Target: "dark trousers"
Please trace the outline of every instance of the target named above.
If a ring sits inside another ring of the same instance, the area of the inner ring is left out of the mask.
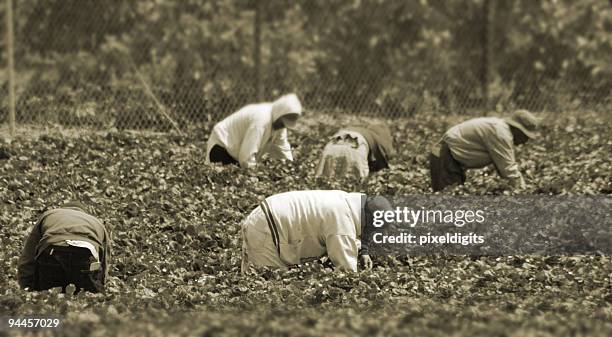
[[[434,192],[442,190],[448,186],[459,184],[464,184],[466,180],[465,172],[460,163],[453,158],[449,147],[443,140],[440,145],[439,156],[437,156],[433,153],[429,154],[430,171],[431,179],[431,185]]]
[[[235,165],[239,165],[239,162],[232,157],[227,151],[226,149],[218,145],[214,145],[211,150],[209,154],[209,159],[211,163],[215,163],[219,162],[223,164],[224,165],[233,164]]]
[[[76,287],[77,291],[84,290],[92,292],[99,292],[103,290],[103,282],[104,272],[101,268],[95,271],[90,271],[90,264],[96,261],[88,249],[77,247],[51,246],[41,253],[37,259],[37,265],[33,290],[45,290],[57,287],[62,287],[62,292],[66,292],[66,286],[73,283]]]

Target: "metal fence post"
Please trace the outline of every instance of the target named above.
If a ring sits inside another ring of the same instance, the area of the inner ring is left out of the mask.
[[[261,13],[261,0],[254,0],[254,9],[255,13],[254,22],[254,49],[253,53],[254,65],[254,84],[256,99],[258,101],[263,101],[263,89],[261,77]]]
[[[493,50],[494,12],[495,0],[484,0],[483,5],[483,12],[482,47],[483,45],[482,56],[483,59],[481,73],[482,77],[481,82],[485,114],[491,107],[491,95],[489,86],[490,84],[493,71]]]
[[[7,35],[6,39],[7,43],[8,72],[8,87],[9,91],[8,95],[9,115],[9,124],[11,137],[15,136],[16,129],[15,122],[15,82],[14,63],[14,59],[13,14],[12,0],[6,0],[6,21]]]

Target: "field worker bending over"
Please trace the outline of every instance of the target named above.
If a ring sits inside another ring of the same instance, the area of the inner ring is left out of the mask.
[[[366,178],[370,172],[375,172],[389,167],[389,160],[395,153],[393,146],[393,139],[390,131],[388,127],[383,125],[372,124],[370,125],[360,125],[350,126],[342,129],[333,135],[323,150],[322,156],[317,169],[316,176],[324,176],[330,178],[337,176],[355,175],[362,179]]]
[[[207,163],[237,164],[244,168],[254,167],[263,154],[267,153],[273,158],[293,160],[291,149],[287,136],[287,130],[295,127],[302,112],[301,103],[295,94],[288,94],[271,103],[263,103],[247,105],[215,125],[208,141],[207,158]]]
[[[391,210],[391,204],[383,197],[368,197],[361,193],[349,193],[337,190],[307,190],[281,193],[266,198],[242,223],[243,246],[242,251],[242,273],[246,272],[250,265],[286,268],[306,261],[315,259],[327,254],[334,266],[342,270],[357,271],[359,247],[361,243],[361,255],[366,269],[370,269],[372,265],[368,250],[370,227],[365,225],[371,222],[374,210]]]
[[[107,231],[101,221],[85,211],[86,207],[78,202],[69,202],[60,208],[49,210],[44,213],[32,229],[26,241],[18,263],[18,281],[21,287],[33,290],[44,290],[61,286],[64,293],[68,284],[74,284],[79,292],[82,289],[93,292],[99,292],[103,290],[109,267],[110,251],[110,239]]]
[[[434,191],[439,191],[450,185],[462,184],[466,181],[465,169],[474,168],[481,168],[493,163],[500,176],[509,179],[515,188],[520,189],[525,187],[524,181],[515,158],[514,146],[521,145],[529,139],[538,136],[539,119],[527,110],[517,110],[511,117],[503,119],[494,117],[475,118],[454,126],[446,132],[439,143],[435,146],[430,155],[430,163],[431,183]]]

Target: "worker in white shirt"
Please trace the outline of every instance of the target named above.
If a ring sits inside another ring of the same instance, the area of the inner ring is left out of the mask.
[[[372,227],[366,224],[371,222],[372,214],[378,210],[391,210],[391,205],[383,196],[369,197],[361,193],[352,193],[336,190],[307,190],[286,192],[268,197],[246,217],[242,224],[243,245],[242,268],[243,273],[252,265],[285,268],[327,255],[336,268],[349,271],[357,271],[359,248],[361,244],[361,256],[366,269],[371,269],[372,261],[369,255],[369,245]]]
[[[236,164],[243,168],[250,168],[255,166],[263,154],[268,153],[271,158],[284,159],[292,161],[293,157],[287,135],[287,130],[295,127],[302,112],[301,103],[295,94],[288,94],[271,103],[263,103],[247,105],[215,125],[209,139],[206,158],[207,163],[216,162],[224,164]]]
[[[333,135],[323,150],[320,161],[317,168],[316,175],[330,178],[350,176],[356,176],[362,180],[366,178],[370,172],[376,172],[389,167],[389,161],[395,153],[391,131],[386,125],[378,124],[356,124],[341,129]]]
[[[448,186],[465,183],[465,169],[476,168],[481,168],[493,163],[499,175],[510,180],[512,186],[518,189],[525,188],[525,183],[515,158],[514,147],[538,136],[539,119],[527,110],[517,110],[509,117],[504,119],[493,117],[476,118],[461,123],[450,128],[444,135],[441,140],[432,150],[430,157],[431,184],[434,191],[439,191]]]

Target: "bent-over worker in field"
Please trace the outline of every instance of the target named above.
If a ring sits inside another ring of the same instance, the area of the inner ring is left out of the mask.
[[[364,125],[359,125],[349,126],[340,130],[334,134],[326,145],[324,149],[317,169],[316,176],[324,176],[330,178],[337,176],[353,175],[363,179],[367,177],[370,172],[375,172],[389,167],[389,160],[395,153],[391,132],[387,126],[378,124]]]
[[[458,183],[462,184],[466,181],[465,169],[476,168],[481,168],[493,163],[499,175],[510,180],[511,184],[514,188],[521,189],[525,187],[525,183],[515,158],[514,147],[524,143],[528,140],[538,136],[539,119],[527,110],[517,110],[509,117],[504,119],[492,117],[475,118],[455,125],[446,132],[439,143],[432,150],[430,154],[430,170],[432,187],[434,191],[439,191],[447,187]]]
[[[33,290],[44,290],[56,287],[62,287],[63,292],[69,284],[74,284],[79,292],[82,289],[93,292],[103,291],[109,267],[110,249],[110,240],[107,230],[101,221],[87,212],[85,206],[79,202],[69,202],[59,208],[45,211],[32,229],[26,241],[18,263],[18,281],[21,287]]]
[[[281,193],[266,198],[242,223],[243,246],[242,251],[242,273],[246,272],[250,265],[285,268],[327,255],[337,269],[352,271],[357,271],[359,250],[361,244],[361,256],[366,269],[372,268],[372,261],[369,255],[369,246],[371,227],[367,224],[371,222],[372,214],[377,210],[391,210],[391,204],[383,197],[369,197],[361,193],[352,193],[336,190],[307,190]]]
[[[245,168],[254,167],[262,156],[267,152],[271,158],[293,160],[291,147],[288,141],[287,130],[295,127],[302,112],[301,103],[295,94],[288,94],[271,103],[250,104],[242,108],[215,125],[208,141],[206,162],[210,163],[235,164]]]

